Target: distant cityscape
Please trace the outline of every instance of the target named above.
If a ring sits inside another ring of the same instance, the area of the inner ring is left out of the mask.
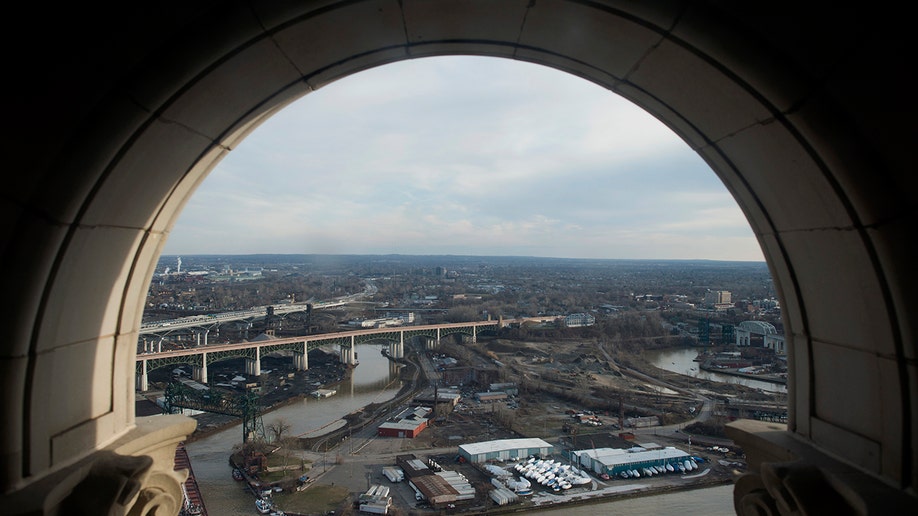
[[[599,320],[645,311],[658,314],[662,325],[675,334],[696,339],[748,344],[767,328],[760,325],[738,327],[744,320],[760,321],[775,329],[770,335],[783,334],[780,307],[767,266],[762,262],[732,262],[677,260],[592,260],[508,257],[375,255],[197,255],[162,257],[150,290],[145,321],[185,315],[230,311],[262,306],[323,300],[363,290],[368,281],[376,289],[370,305],[348,307],[346,320],[320,320],[315,330],[332,331],[341,326],[366,327],[382,324],[453,322],[493,318],[542,320],[570,327],[592,326]]]
[[[328,506],[381,514],[406,510],[472,512],[491,506],[545,504],[544,493],[572,493],[601,500],[619,491],[602,483],[638,479],[662,490],[685,485],[697,488],[731,482],[744,467],[743,454],[724,434],[724,424],[738,417],[785,423],[787,364],[780,305],[766,263],[663,260],[589,260],[512,257],[372,255],[193,255],[162,257],[150,284],[137,356],[138,395],[154,410],[191,410],[199,425],[187,447],[190,460],[209,474],[222,459],[195,455],[197,440],[228,449],[235,481],[244,481],[262,514],[312,514],[311,497],[296,495],[348,484],[352,494]],[[354,381],[378,378],[379,384],[399,387],[384,400],[333,417],[319,434],[289,430],[315,420],[318,408],[292,413],[283,408],[298,399],[345,403],[355,396]],[[370,461],[365,491],[320,449],[340,451],[346,443]],[[220,510],[252,503],[234,499],[223,482],[207,477]],[[187,502],[202,514],[207,496],[189,476]],[[416,453],[391,456],[407,438]],[[294,473],[275,469],[298,456]],[[375,471],[392,486],[369,482]],[[230,428],[242,421],[242,435]]]

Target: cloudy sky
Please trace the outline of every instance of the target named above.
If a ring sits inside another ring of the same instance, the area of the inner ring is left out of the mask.
[[[764,261],[760,248],[737,204],[708,166],[664,125],[631,103],[585,80],[545,67],[502,59],[467,57],[437,57],[400,62],[352,75],[306,96],[268,120],[226,157],[192,196],[168,240],[163,254],[240,254],[257,253],[506,255],[584,258],[648,258]]]

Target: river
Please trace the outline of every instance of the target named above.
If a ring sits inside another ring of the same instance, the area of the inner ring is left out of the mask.
[[[655,366],[672,372],[703,379],[743,385],[748,387],[760,389],[767,392],[787,394],[787,388],[786,384],[780,384],[731,375],[701,370],[698,363],[694,361],[700,350],[696,348],[669,348],[671,349],[653,350],[645,351],[645,357],[652,362]]]
[[[397,370],[389,360],[380,353],[380,345],[356,345],[359,364],[352,374],[349,382],[338,386],[336,395],[323,399],[305,398],[292,404],[281,407],[264,415],[263,419],[265,426],[282,418],[290,425],[292,435],[305,435],[322,433],[335,427],[342,417],[372,403],[393,399],[401,386]],[[209,516],[249,516],[255,513],[253,496],[244,490],[240,483],[232,479],[228,459],[234,446],[241,444],[241,423],[227,428],[196,441],[187,443],[186,447],[196,479],[203,497]]]
[[[537,511],[536,516],[585,516],[608,515],[646,516],[670,515],[689,516],[701,515],[708,516],[727,516],[736,514],[733,505],[733,484],[657,495],[624,499],[612,502]]]

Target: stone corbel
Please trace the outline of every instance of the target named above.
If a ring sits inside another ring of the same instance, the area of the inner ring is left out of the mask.
[[[906,514],[918,508],[918,498],[883,481],[879,478],[841,461],[800,437],[786,430],[786,425],[749,420],[738,420],[727,425],[727,434],[745,453],[749,472],[738,478],[734,488],[734,510],[741,516],[801,515],[875,515]]]
[[[189,472],[174,470],[176,446],[195,430],[196,422],[191,418],[175,415],[138,418],[135,428],[106,448],[99,450],[76,463],[53,473],[15,493],[2,497],[4,514],[38,516],[80,516],[93,515],[116,516],[176,516],[182,508],[183,496],[182,486]]]

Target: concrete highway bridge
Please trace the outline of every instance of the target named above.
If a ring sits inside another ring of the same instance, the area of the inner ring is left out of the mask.
[[[149,372],[160,368],[181,365],[191,365],[193,369],[193,378],[202,383],[208,383],[208,366],[213,363],[236,358],[245,358],[246,374],[258,377],[261,373],[261,356],[277,353],[292,355],[296,370],[308,370],[308,352],[313,349],[338,345],[341,362],[352,365],[357,363],[355,345],[373,342],[388,342],[390,356],[401,359],[404,355],[404,342],[413,338],[424,337],[433,346],[438,345],[443,337],[455,334],[467,335],[474,343],[480,333],[487,332],[496,332],[513,321],[495,320],[458,323],[366,329],[324,334],[249,341],[240,343],[215,345],[211,346],[206,345],[180,350],[138,353],[136,360],[136,388],[141,391],[148,390]]]
[[[243,310],[190,316],[173,319],[147,322],[142,324],[138,335],[144,342],[144,352],[148,352],[145,336],[155,336],[161,339],[166,335],[182,330],[194,329],[199,336],[203,335],[205,346],[209,330],[221,324],[236,321],[251,321],[271,315],[283,315],[296,312],[304,312],[342,306],[352,303],[356,303],[375,294],[378,289],[372,282],[368,282],[363,291],[327,300],[292,303],[261,306]]]

